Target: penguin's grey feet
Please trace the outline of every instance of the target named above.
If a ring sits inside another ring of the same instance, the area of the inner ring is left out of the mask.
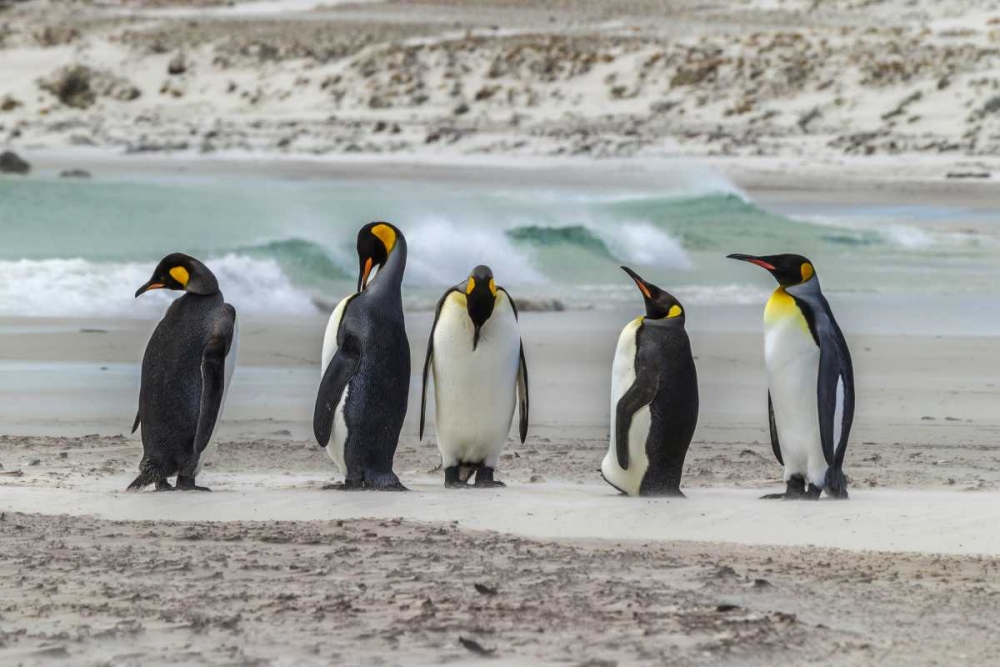
[[[807,490],[801,497],[801,499],[806,500],[818,500],[822,493],[822,488],[817,487],[810,483],[808,486]]]
[[[174,491],[174,487],[171,486],[167,480],[161,480],[156,483],[155,490],[158,492]]]
[[[406,487],[402,485],[397,476],[392,472],[380,472],[366,471],[364,478],[364,488],[371,490],[382,491],[409,491]]]
[[[762,496],[761,499],[770,500],[780,499],[783,500],[797,500],[806,498],[806,483],[804,478],[799,475],[793,475],[788,481],[786,485],[786,493],[769,494]]]
[[[467,482],[462,480],[460,476],[460,468],[457,466],[453,466],[445,469],[445,479],[444,484],[445,488],[458,489],[462,489],[467,488]]]
[[[193,477],[178,476],[176,484],[176,490],[185,491],[194,491],[211,492],[210,488],[195,485],[195,478]]]
[[[497,488],[507,486],[502,482],[494,479],[494,468],[482,467],[476,471],[476,478],[474,483],[474,487],[479,488]]]

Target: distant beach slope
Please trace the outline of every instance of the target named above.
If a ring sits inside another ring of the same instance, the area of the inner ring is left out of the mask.
[[[921,155],[937,178],[988,179],[997,165],[1000,94],[987,82],[1000,66],[1000,10],[986,0],[944,3],[931,0],[823,1],[674,2],[573,0],[553,6],[516,0],[418,0],[409,2],[142,0],[105,3],[73,2],[72,12],[39,2],[1,3],[0,142],[13,148],[100,147],[128,153],[383,154],[483,154],[599,157],[689,155],[835,165],[846,159]]]

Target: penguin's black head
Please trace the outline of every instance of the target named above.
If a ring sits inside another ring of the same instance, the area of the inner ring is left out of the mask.
[[[685,318],[684,308],[673,295],[646,281],[628,267],[620,267],[633,279],[643,296],[645,301],[647,318],[656,320],[668,318]]]
[[[151,279],[136,291],[136,298],[151,290],[162,289],[179,290],[201,295],[209,295],[218,292],[219,286],[216,277],[202,262],[188,255],[181,253],[173,253],[163,258],[154,271]]]
[[[358,234],[357,241],[357,249],[359,260],[358,292],[362,292],[367,287],[372,270],[377,266],[380,271],[387,261],[401,235],[399,231],[394,225],[384,222],[373,222],[362,227]]]
[[[815,276],[815,270],[813,264],[805,257],[795,254],[783,254],[767,256],[755,256],[740,254],[729,254],[728,258],[744,261],[757,265],[769,271],[782,287],[789,287],[807,282]]]
[[[473,344],[473,350],[477,347],[481,329],[492,314],[496,303],[497,289],[491,269],[484,265],[479,265],[472,270],[465,284],[465,290],[467,305],[467,311],[475,329]]]

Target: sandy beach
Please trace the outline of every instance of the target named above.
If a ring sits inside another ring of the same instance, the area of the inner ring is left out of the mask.
[[[1000,517],[993,374],[1000,348],[993,339],[971,336],[891,336],[849,333],[857,364],[860,411],[847,465],[853,496],[849,502],[767,503],[756,497],[780,486],[780,472],[767,442],[761,342],[752,310],[744,318],[719,307],[691,324],[703,400],[700,425],[687,461],[684,500],[622,499],[596,475],[607,441],[607,370],[622,312],[526,313],[522,325],[533,369],[534,424],[526,444],[510,441],[498,472],[507,490],[454,492],[443,489],[433,437],[418,443],[412,409],[395,464],[410,494],[349,494],[325,489],[339,476],[309,436],[322,320],[245,323],[241,365],[217,451],[200,480],[214,489],[211,495],[124,494],[142,448],[128,433],[139,375],[134,363],[152,322],[25,320],[0,323],[0,384],[7,430],[29,435],[2,437],[0,484],[4,657],[22,665],[46,664],[60,655],[78,664],[314,664],[371,659],[387,664],[470,664],[483,658],[460,641],[471,638],[503,664],[769,664],[809,652],[823,665],[983,663],[989,659],[990,618],[1000,586],[1000,539],[989,529]],[[430,313],[417,312],[407,318],[415,356],[423,344]],[[40,386],[27,397],[16,385],[37,374]],[[411,405],[418,404],[417,380],[412,381]]]

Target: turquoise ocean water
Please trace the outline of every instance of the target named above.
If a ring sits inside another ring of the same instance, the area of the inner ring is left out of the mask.
[[[664,192],[609,189],[444,183],[439,180],[299,180],[253,176],[122,176],[70,181],[42,175],[25,179],[0,178],[0,315],[153,317],[162,312],[162,297],[135,302],[131,296],[163,255],[179,249],[204,259],[219,276],[227,298],[244,312],[259,315],[308,315],[351,290],[356,279],[355,232],[363,222],[388,219],[403,228],[411,248],[405,290],[410,308],[430,308],[444,287],[461,281],[476,263],[491,264],[499,282],[524,298],[559,299],[569,307],[613,307],[634,298],[634,288],[617,266],[625,263],[690,304],[749,304],[761,302],[771,287],[766,277],[724,257],[729,253],[799,252],[814,260],[827,290],[841,295],[990,295],[1000,286],[1000,243],[990,229],[993,212],[952,208],[819,206],[770,211],[719,178],[702,185],[687,185]]]

